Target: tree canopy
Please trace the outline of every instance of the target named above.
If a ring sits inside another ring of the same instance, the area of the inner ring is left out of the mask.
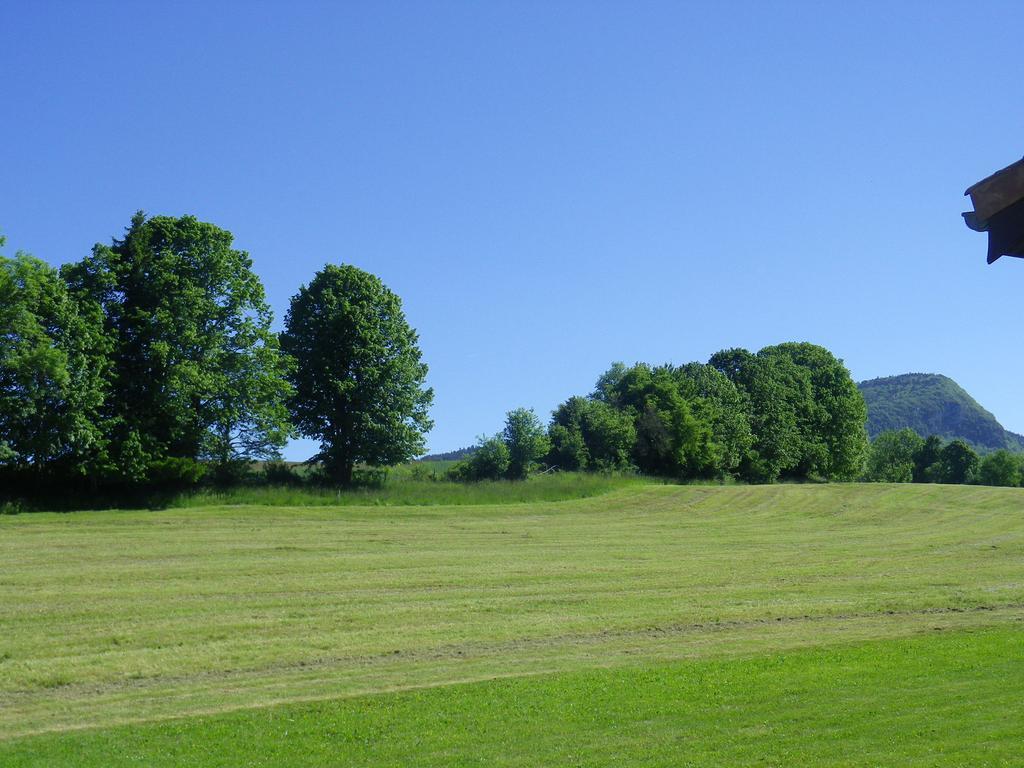
[[[966,440],[956,439],[946,443],[936,434],[923,439],[911,428],[882,432],[872,442],[864,478],[868,481],[961,484],[976,483],[984,485],[1015,487],[1024,484],[1024,454],[1001,449],[980,457]]]
[[[738,348],[719,351],[706,364],[690,363],[681,366],[615,363],[599,377],[591,396],[570,398],[554,411],[549,429],[551,446],[550,463],[569,469],[598,469],[634,467],[646,473],[679,478],[740,478],[756,482],[772,482],[782,477],[852,479],[860,475],[867,448],[864,401],[845,367],[827,349],[807,343],[789,343],[765,348],[755,354]]]
[[[61,270],[82,311],[102,317],[107,390],[101,413],[110,448],[109,471],[131,481],[149,480],[168,460],[208,458],[224,466],[232,461],[273,457],[286,441],[290,430],[285,400],[290,390],[284,375],[287,363],[277,352],[277,340],[270,330],[272,315],[248,254],[232,247],[232,233],[190,216],[148,218],[141,211],[134,216],[124,236],[108,245],[97,244],[88,258]]]
[[[860,474],[868,443],[865,427],[866,409],[863,399],[845,366],[825,348],[805,342],[791,342],[763,348],[756,355],[741,349],[724,350],[711,357],[710,363],[733,381],[746,397],[749,417],[754,439],[748,466],[749,477],[770,481],[783,477],[821,477],[835,479],[853,479]]]
[[[1024,456],[1002,449],[985,456],[981,461],[978,476],[979,481],[986,485],[1012,487],[1020,486],[1024,480]]]
[[[629,413],[614,407],[605,401],[577,396],[571,398],[557,408],[553,414],[549,432],[551,447],[549,463],[564,470],[601,469],[615,469],[630,464],[632,448],[636,440],[634,420]]]
[[[924,445],[924,439],[911,429],[882,432],[872,443],[865,475],[869,481],[904,483],[913,481],[916,459]]]
[[[38,259],[19,252],[13,259],[0,256],[0,464],[42,473],[58,467],[78,476],[90,470],[103,453],[102,436],[97,424],[97,411],[103,401],[102,366],[93,365],[89,355],[97,341],[93,328],[80,315],[57,271]]]
[[[509,454],[508,475],[510,479],[525,479],[536,463],[548,453],[550,444],[544,428],[532,409],[520,408],[508,412],[502,438]]]
[[[327,265],[292,298],[281,340],[282,348],[295,362],[288,376],[295,390],[289,402],[294,422],[301,434],[321,441],[320,452],[313,460],[320,461],[331,478],[343,484],[351,484],[355,464],[393,465],[424,452],[424,434],[433,425],[427,414],[434,391],[424,386],[428,367],[422,362],[417,333],[406,322],[399,298],[375,276],[350,265]]]
[[[503,431],[490,437],[480,437],[476,448],[470,455],[450,469],[448,474],[451,479],[467,481],[490,480],[524,480],[549,451],[551,444],[543,425],[532,409],[517,408],[507,412]]]

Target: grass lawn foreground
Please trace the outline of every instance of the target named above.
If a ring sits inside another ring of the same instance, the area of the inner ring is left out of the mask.
[[[0,518],[0,624],[0,765],[816,765],[1020,765],[1019,743],[1024,743],[1024,491],[974,487],[861,485],[690,487],[633,485],[593,498],[503,505],[367,508],[228,506],[147,511],[17,515]]]

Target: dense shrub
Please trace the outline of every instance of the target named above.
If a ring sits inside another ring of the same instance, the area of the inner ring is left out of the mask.
[[[211,466],[191,458],[183,457],[166,457],[150,461],[148,469],[148,485],[157,488],[182,488],[197,484],[211,474]],[[217,470],[223,469],[218,466]]]
[[[262,483],[266,485],[287,486],[297,486],[302,484],[302,478],[292,466],[283,461],[268,461],[263,466],[259,476]]]
[[[939,460],[937,466],[937,472],[934,476],[937,482],[956,484],[965,484],[974,482],[977,478],[980,462],[977,454],[964,440],[956,439],[944,446],[940,453]]]
[[[940,437],[932,435],[924,439],[909,428],[880,433],[872,443],[864,478],[869,481],[964,484],[975,483],[986,485],[1015,487],[1024,483],[1024,455],[1001,449],[982,457],[966,441],[957,439],[945,444]]]
[[[865,476],[868,481],[906,483],[910,482],[914,479],[915,459],[924,444],[923,439],[909,428],[895,431],[883,432],[873,442],[870,449]]]
[[[494,480],[506,477],[509,471],[510,463],[510,450],[500,435],[496,435],[490,438],[482,439],[473,453],[468,457],[451,468],[448,475],[450,479],[465,481]]]
[[[1024,477],[1024,456],[1017,454],[1013,454],[1006,450],[998,450],[984,457],[981,461],[979,473],[979,482],[985,485],[1015,487],[1020,486]]]

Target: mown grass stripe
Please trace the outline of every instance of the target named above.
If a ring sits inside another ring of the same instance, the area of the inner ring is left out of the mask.
[[[1013,621],[1024,596],[1024,490],[969,487],[831,485],[823,486],[633,488],[585,500],[508,506],[409,508],[230,508],[30,515],[0,518],[0,739],[45,728],[74,728],[315,697],[334,696],[495,674],[576,669],[643,656],[664,659],[761,652],[818,643],[899,636],[927,630],[932,622],[949,627]],[[685,631],[661,639],[660,630],[702,626],[720,629]],[[456,647],[463,657],[432,661]]]
[[[638,667],[578,671],[442,686],[105,729],[18,739],[0,745],[0,762],[12,768],[35,766],[233,766],[531,766],[536,765],[637,766],[823,766],[1019,766],[1019,746],[1024,740],[1024,714],[1017,685],[1024,677],[1024,632],[1010,627],[976,632],[955,632],[728,659],[646,664]]]

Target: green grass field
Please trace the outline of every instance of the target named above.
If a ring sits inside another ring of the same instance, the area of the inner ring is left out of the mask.
[[[225,505],[301,506],[434,506],[479,505],[561,501],[588,498],[616,490],[652,484],[653,480],[628,474],[559,473],[532,477],[524,481],[499,480],[464,483],[443,480],[444,462],[430,462],[441,466],[441,470],[427,465],[404,465],[390,471],[383,485],[343,490],[310,486],[239,486],[223,490],[207,489],[179,495],[169,500],[166,506],[202,508]]]
[[[0,487],[0,515],[25,512],[118,509],[208,508],[218,506],[314,506],[337,507],[366,506],[450,506],[548,502],[588,498],[627,488],[653,484],[659,481],[628,473],[557,473],[535,476],[523,481],[485,481],[466,483],[445,480],[445,470],[455,462],[411,462],[374,475],[381,481],[344,490],[307,483],[285,484],[263,484],[257,480],[223,488],[207,487],[186,491],[146,491],[134,497],[121,494],[86,498],[61,488],[52,489],[51,498],[5,498]]]
[[[585,499],[500,505],[423,507],[235,506],[0,516],[0,765],[819,765],[1020,765],[1024,736],[1024,490],[974,487],[858,485],[690,487],[635,485]]]

